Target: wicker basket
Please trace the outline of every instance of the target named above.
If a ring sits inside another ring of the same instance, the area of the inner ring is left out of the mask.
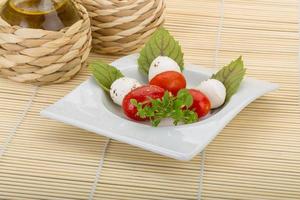
[[[93,42],[93,50],[98,53],[105,54],[127,54],[132,51],[137,49],[140,45],[144,44],[145,40],[163,23],[165,12],[165,0],[78,0],[85,6],[89,13],[91,19]]]
[[[81,68],[85,63],[91,48],[91,34],[90,21],[86,9],[77,3],[75,4],[83,18],[71,26],[58,31],[49,31],[38,29],[23,28],[16,26],[11,26],[0,18],[0,73],[8,78],[18,82],[32,83],[38,85],[54,83],[60,83],[71,79]]]

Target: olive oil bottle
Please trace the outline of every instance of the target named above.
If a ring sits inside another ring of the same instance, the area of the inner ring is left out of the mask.
[[[70,0],[7,0],[1,10],[0,15],[3,19],[11,25],[17,25],[26,28],[34,28],[48,30],[57,31],[65,27],[70,26],[80,19],[80,16],[72,1]]]

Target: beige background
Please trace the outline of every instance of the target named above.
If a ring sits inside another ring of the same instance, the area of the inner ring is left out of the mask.
[[[299,57],[299,2],[294,0],[167,0],[167,17],[165,25],[181,43],[184,49],[186,62],[217,69],[240,55],[244,56],[248,76],[279,83],[280,89],[261,98],[250,105],[236,117],[208,147],[206,151],[189,162],[182,162],[167,158],[57,122],[39,117],[39,111],[59,99],[87,78],[88,74],[86,68],[73,80],[65,84],[40,87],[15,83],[0,77],[0,153],[0,199],[108,199],[117,200],[133,199],[162,200],[173,199],[192,200],[201,199],[279,199],[300,199],[300,124]],[[110,61],[117,58],[92,54],[90,59],[100,58]]]

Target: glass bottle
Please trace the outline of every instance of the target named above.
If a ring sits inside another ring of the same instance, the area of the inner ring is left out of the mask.
[[[0,15],[3,19],[11,25],[17,25],[26,28],[34,28],[48,30],[57,31],[65,27],[70,26],[80,19],[80,16],[75,6],[71,0],[8,0],[4,5],[1,10]]]

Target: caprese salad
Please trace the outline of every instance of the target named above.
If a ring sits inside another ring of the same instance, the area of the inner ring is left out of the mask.
[[[158,126],[162,119],[167,118],[172,118],[174,125],[193,123],[206,116],[213,109],[219,108],[226,103],[237,90],[245,74],[245,70],[241,57],[224,67],[207,80],[201,82],[196,86],[192,88],[186,88],[187,82],[185,77],[182,71],[184,70],[183,55],[180,45],[170,34],[165,28],[159,28],[153,35],[142,50],[138,59],[139,71],[147,76],[149,83],[143,84],[136,80],[130,77],[126,77],[116,68],[101,61],[96,61],[89,64],[90,68],[96,81],[103,89],[109,93],[113,102],[122,107],[124,114],[131,119],[138,121],[150,120],[153,126]]]

